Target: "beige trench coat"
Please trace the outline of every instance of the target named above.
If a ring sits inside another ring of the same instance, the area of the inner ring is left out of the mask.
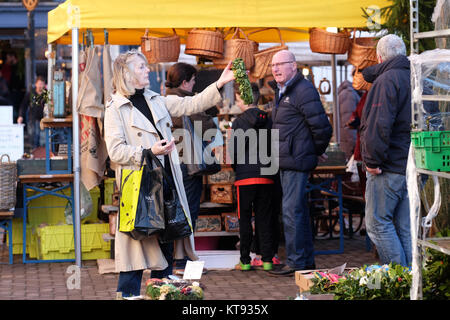
[[[116,182],[120,182],[121,169],[139,169],[142,150],[150,148],[159,138],[155,128],[147,118],[125,97],[119,94],[112,94],[111,99],[106,108],[104,125],[105,131],[105,139],[110,160],[118,164],[116,171]],[[220,102],[221,96],[215,82],[200,93],[191,97],[169,96],[165,97],[146,89],[144,95],[152,113],[157,128],[165,139],[170,140],[172,136],[171,129],[172,124],[171,117],[194,114],[203,111]],[[117,230],[115,238],[115,263],[116,271],[128,271],[145,269],[162,270],[169,266],[161,250],[156,236],[152,236],[146,239],[138,241]],[[176,147],[169,155],[174,180],[181,204],[190,219],[189,208],[183,182],[182,174]],[[175,259],[181,259],[186,255],[193,260],[198,260],[195,250],[193,234],[189,237],[175,242]],[[163,156],[158,156],[160,160],[164,165]]]

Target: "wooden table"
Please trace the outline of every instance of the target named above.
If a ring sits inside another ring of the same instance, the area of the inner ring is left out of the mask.
[[[66,118],[42,118],[40,124],[42,129],[45,130],[45,138],[46,160],[46,172],[50,174],[64,174],[72,172],[72,129],[68,129],[72,127],[72,117],[68,117]],[[51,166],[50,149],[54,153],[53,146],[59,144],[67,144],[67,170],[53,170]]]
[[[42,260],[28,260],[26,254],[27,241],[26,232],[27,222],[28,206],[29,202],[35,199],[46,195],[50,195],[63,198],[67,200],[71,203],[73,208],[74,199],[73,180],[73,174],[46,174],[44,175],[34,174],[22,175],[18,176],[19,182],[23,184],[23,263],[38,263],[42,262],[46,263],[53,262],[71,262],[76,260],[74,259]],[[54,182],[65,182],[69,184],[49,189],[35,184],[51,183]],[[70,188],[70,196],[65,195],[57,192]],[[37,193],[29,197],[27,193],[28,190],[36,191]],[[73,215],[74,237],[75,235],[75,215]]]

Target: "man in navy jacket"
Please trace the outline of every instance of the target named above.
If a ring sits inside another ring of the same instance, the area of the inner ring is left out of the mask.
[[[367,171],[365,219],[368,235],[375,244],[382,264],[388,264],[393,262],[407,266],[411,264],[412,254],[409,211],[409,202],[405,174],[410,143],[411,109],[410,63],[406,55],[406,48],[402,39],[395,35],[390,34],[381,38],[377,45],[378,64],[364,69],[363,74],[366,81],[373,83],[365,104],[361,120],[361,153]]]
[[[315,268],[313,238],[310,222],[306,190],[306,186],[309,174],[318,164],[318,158],[323,156],[332,135],[332,128],[321,103],[319,94],[313,84],[303,77],[301,73],[297,72],[295,57],[291,52],[284,50],[273,55],[271,67],[274,78],[277,83],[277,88],[275,94],[276,105],[272,112],[273,129],[279,129],[279,157],[280,175],[283,192],[283,201],[282,205],[286,255],[286,265],[282,268],[270,272],[276,275],[289,275],[298,270]]]

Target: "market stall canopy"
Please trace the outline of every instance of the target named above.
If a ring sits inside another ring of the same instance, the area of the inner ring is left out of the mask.
[[[263,27],[279,27],[282,32],[282,37],[285,42],[306,41],[309,36],[308,29],[312,27],[367,28],[369,20],[364,17],[364,10],[368,10],[373,20],[377,20],[377,10],[392,4],[389,0],[329,0],[311,1],[289,0],[223,0],[219,1],[203,0],[136,0],[132,1],[114,0],[68,0],[48,13],[48,43],[71,44],[71,28],[80,28],[80,42],[82,42],[82,34],[89,29],[93,32],[95,44],[105,44],[104,29],[108,30],[108,40],[109,44],[132,45],[139,45],[145,29],[149,29],[149,35],[158,36],[165,36],[173,34],[172,28],[175,28],[183,44],[189,30],[193,28],[218,28],[226,31],[231,27],[240,27],[246,30],[253,30]],[[260,42],[279,42],[279,35],[275,30],[253,34],[250,39]],[[369,21],[369,25],[374,22]]]

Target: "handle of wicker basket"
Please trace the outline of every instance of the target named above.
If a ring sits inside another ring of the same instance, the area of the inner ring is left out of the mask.
[[[246,41],[247,39],[248,41],[248,37],[241,28],[237,27],[235,31],[235,32],[231,38],[232,39],[234,39],[237,34],[238,38],[239,40],[240,38],[239,32],[240,34],[241,32],[244,36]]]
[[[146,28],[144,35],[145,38],[149,37],[148,36],[148,34],[149,30],[147,29]],[[174,35],[177,35],[175,28],[172,28]]]
[[[246,35],[249,36],[250,36],[250,35],[258,32],[265,31],[270,29],[274,29],[278,32],[281,44],[281,45],[285,45],[285,43],[283,39],[282,38],[281,32],[279,28],[271,27],[267,27],[269,28],[264,28],[250,32]]]
[[[6,156],[8,160],[8,164],[10,161],[11,163],[10,158],[8,154],[3,154],[0,159],[0,163],[3,163],[3,157],[5,157]]]

